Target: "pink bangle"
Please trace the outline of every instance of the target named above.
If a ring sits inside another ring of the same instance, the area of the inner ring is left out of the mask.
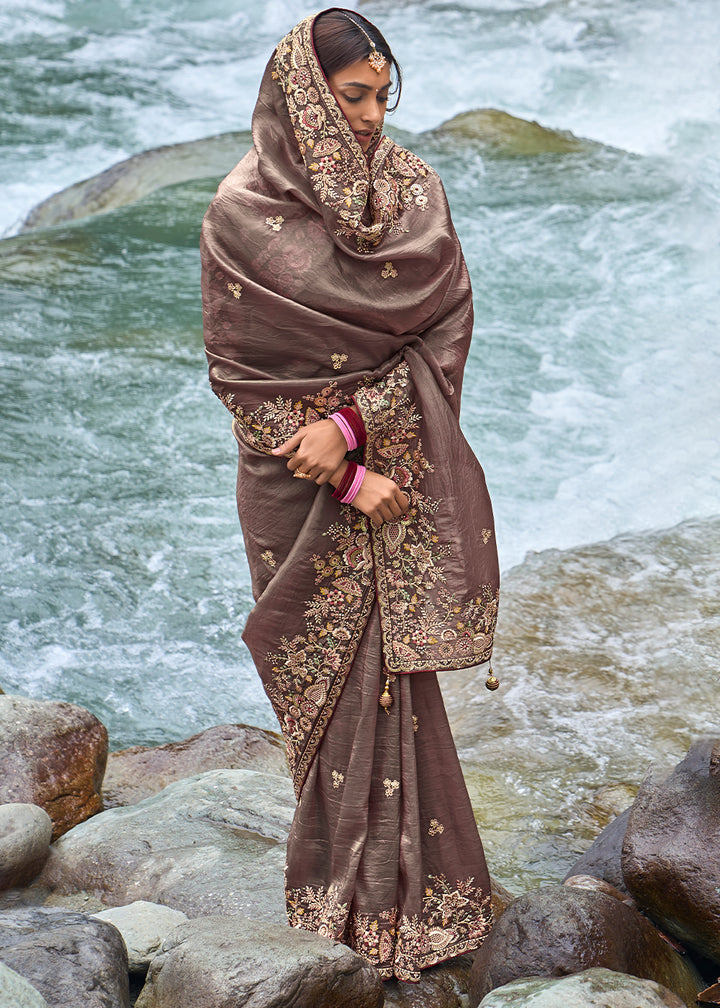
[[[338,427],[342,433],[346,441],[349,450],[352,450],[358,446],[358,442],[352,429],[342,415],[338,413],[333,413],[329,417]]]
[[[345,496],[341,499],[341,503],[346,504],[352,503],[356,497],[360,489],[367,471],[365,467],[361,465],[357,465],[356,471],[351,485]]]

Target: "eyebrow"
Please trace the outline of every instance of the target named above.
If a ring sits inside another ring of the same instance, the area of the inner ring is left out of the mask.
[[[346,87],[356,87],[364,90],[369,91],[377,90],[378,93],[389,88],[392,82],[390,82],[379,89],[375,89],[368,85],[363,83],[349,81],[351,82],[342,82],[339,86]]]

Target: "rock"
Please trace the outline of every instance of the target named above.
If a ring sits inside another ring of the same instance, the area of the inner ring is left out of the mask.
[[[445,1008],[458,1008],[467,1003],[467,999],[473,956],[465,955],[422,971],[420,981],[416,983],[404,983],[396,981],[388,981],[384,982],[385,994],[384,1008]]]
[[[635,907],[635,903],[629,895],[613,886],[604,880],[588,875],[579,874],[571,876],[565,879],[563,883],[566,886],[604,893],[630,906]]]
[[[17,973],[0,962],[0,1008],[48,1008],[48,1003],[30,983]]]
[[[235,132],[148,150],[116,164],[99,174],[80,182],[46,199],[31,211],[20,229],[21,233],[39,227],[44,227],[101,213],[129,204],[162,187],[216,175],[220,178],[229,172],[251,146],[252,140],[250,133]]]
[[[572,132],[545,127],[534,121],[523,120],[499,109],[477,109],[461,112],[432,131],[446,140],[448,136],[476,142],[489,149],[505,155],[534,155],[549,153],[585,152],[602,149],[602,145],[596,142],[576,137]]]
[[[672,948],[646,919],[631,906],[606,893],[565,886],[553,886],[533,891],[518,898],[496,923],[476,956],[471,974],[470,1005],[475,1007],[489,991],[524,977],[555,977],[579,973],[597,966],[660,983],[674,992],[688,1004],[694,1005],[697,993],[704,984],[692,965]]]
[[[50,858],[36,883],[60,894],[85,891],[109,906],[121,906],[140,900],[161,903],[194,917],[222,913],[251,913],[262,919],[286,922],[283,885],[286,839],[296,804],[290,779],[246,770],[217,770],[172,784],[157,795],[129,807],[110,809],[76,827],[52,846]]]
[[[37,700],[16,696],[0,695],[0,803],[31,803],[43,807],[53,821],[53,839],[103,809],[100,790],[107,757],[108,744],[106,728],[89,711],[68,703]]]
[[[40,871],[48,858],[53,827],[52,821],[46,812],[37,805],[21,803],[9,803],[0,806],[0,891],[23,886],[30,882]]]
[[[155,747],[135,747],[110,754],[102,788],[105,807],[113,807],[136,803],[160,791],[170,783],[215,769],[247,769],[284,775],[288,774],[283,743],[277,733],[240,724],[213,727],[182,741],[169,743]]]
[[[204,917],[181,925],[172,932],[151,964],[146,984],[137,1002],[137,1008],[172,1008],[188,1004],[188,992],[192,992],[192,1008],[285,1008],[342,1008],[381,1008],[383,1001],[383,984],[376,970],[361,957],[345,946],[315,934],[236,915]]]
[[[603,880],[622,892],[627,892],[621,865],[621,852],[630,813],[630,809],[626,809],[622,814],[618,816],[605,827],[588,850],[579,858],[565,876],[566,879],[579,875],[591,875]]]
[[[657,771],[651,770],[643,782],[630,814],[622,851],[622,867],[626,885],[639,907],[663,928],[685,945],[715,962],[720,962],[720,778],[714,770],[713,757],[719,744],[718,739],[705,739],[694,744],[683,761],[664,779]]]
[[[129,990],[125,947],[119,932],[109,924],[70,911],[42,908],[26,908],[0,914],[0,961],[25,978],[45,999],[51,1008],[129,1008]]]
[[[600,968],[594,968],[583,972],[559,979],[524,978],[498,988],[487,995],[481,1003],[481,1008],[516,1008],[523,1005],[530,1005],[534,1008],[626,1008],[683,1008],[684,1002],[670,991],[655,982]]]
[[[116,927],[123,937],[128,955],[128,967],[131,972],[146,972],[152,959],[159,949],[163,941],[174,928],[188,920],[187,916],[180,911],[164,906],[144,901],[137,901],[129,905],[101,911],[92,915],[96,919],[107,921]]]

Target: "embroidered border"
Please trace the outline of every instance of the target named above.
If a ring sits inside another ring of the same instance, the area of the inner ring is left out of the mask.
[[[443,875],[427,877],[423,896],[421,914],[402,915],[396,906],[373,914],[362,914],[352,911],[346,902],[339,901],[336,888],[308,886],[298,889],[286,889],[286,903],[290,926],[315,932],[345,943],[372,964],[384,979],[418,980],[422,969],[477,949],[491,928],[493,920],[490,896],[477,887],[473,878],[450,884]]]

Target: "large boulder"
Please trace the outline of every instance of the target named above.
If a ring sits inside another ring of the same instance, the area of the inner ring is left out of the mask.
[[[23,977],[0,962],[0,1008],[49,1008],[48,1003],[36,989]]]
[[[47,864],[36,883],[58,893],[87,892],[109,906],[120,906],[140,900],[165,904],[193,917],[216,914],[253,912],[258,918],[286,922],[283,885],[286,839],[296,804],[289,778],[246,770],[218,770],[174,783],[157,795],[131,806],[111,809],[76,827],[53,845]]]
[[[150,967],[146,984],[137,1002],[137,1008],[170,1008],[190,1004],[195,1008],[316,1008],[381,1008],[383,1001],[383,984],[376,970],[361,957],[343,945],[311,933],[239,916],[211,916],[192,921],[178,927],[169,935]]]
[[[0,961],[25,978],[45,999],[51,1008],[129,1008],[129,990],[126,952],[122,937],[112,925],[69,911],[45,908],[23,908],[0,914]]]
[[[87,710],[69,703],[37,700],[3,694],[0,698],[0,803],[29,803],[42,806],[53,821],[53,839],[102,810],[101,787],[108,751],[107,731],[98,719]]]
[[[605,892],[565,886],[552,886],[533,891],[518,898],[498,920],[476,956],[471,976],[470,1005],[475,1006],[492,990],[524,977],[557,977],[582,972],[597,966],[656,981],[673,991],[687,1004],[694,1006],[697,992],[705,985],[690,963],[669,945],[651,924],[631,906]]]
[[[559,979],[525,978],[510,983],[494,990],[482,1000],[480,1008],[516,1008],[523,1005],[530,1005],[534,1008],[683,1008],[684,1002],[673,993],[655,982],[600,968],[594,968],[584,972]]]
[[[217,769],[249,769],[283,775],[287,775],[285,749],[279,734],[258,728],[238,724],[213,727],[184,740],[153,747],[135,747],[109,754],[102,788],[105,807],[112,807],[136,803],[159,792],[175,781]]]
[[[715,962],[720,962],[720,739],[705,739],[694,744],[683,761],[666,777],[651,769],[643,782],[630,814],[622,850],[622,866],[625,883],[641,909],[683,944]]]
[[[622,871],[621,856],[623,843],[631,809],[626,809],[604,828],[587,851],[580,857],[566,874],[565,879],[580,875],[591,875],[607,882],[620,891],[627,892]]]
[[[131,973],[146,973],[150,963],[169,933],[176,927],[188,920],[185,914],[172,908],[145,901],[138,901],[129,905],[100,911],[92,915],[94,919],[104,920],[117,928],[124,940],[128,955],[128,968]]]
[[[29,882],[40,872],[48,857],[53,828],[52,821],[46,812],[37,805],[24,803],[9,803],[0,806],[0,891],[23,886]]]
[[[385,998],[383,1008],[456,1008],[467,1003],[472,963],[472,955],[464,955],[424,970],[418,983],[407,983],[394,980],[384,982]]]

